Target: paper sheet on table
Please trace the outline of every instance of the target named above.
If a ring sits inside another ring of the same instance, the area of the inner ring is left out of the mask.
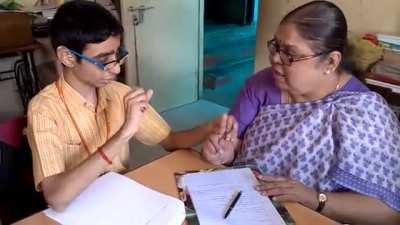
[[[59,223],[67,225],[87,225],[91,224],[102,225],[110,225],[114,224],[123,225],[158,225],[162,224],[169,225],[181,225],[185,217],[184,203],[177,199],[155,191],[144,186],[122,175],[111,172],[98,178],[86,189],[68,206],[64,212],[58,213],[51,209],[45,210],[45,214]]]
[[[259,183],[249,168],[242,169],[233,169],[221,170],[213,172],[202,172],[184,175],[183,182],[189,193],[195,208],[200,224],[202,225],[285,225],[285,223],[273,205],[269,198],[262,196],[253,187]],[[224,219],[224,214],[235,193],[242,190],[242,195],[228,217]]]

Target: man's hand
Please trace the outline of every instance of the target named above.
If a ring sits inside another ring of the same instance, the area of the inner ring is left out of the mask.
[[[151,89],[146,91],[141,88],[134,90],[130,91],[124,98],[125,114],[125,121],[120,130],[121,134],[124,138],[129,139],[136,133],[139,128],[140,120],[143,114],[146,110],[148,106],[148,103],[153,95],[153,91]]]

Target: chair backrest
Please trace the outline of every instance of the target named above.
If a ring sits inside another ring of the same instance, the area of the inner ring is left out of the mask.
[[[1,141],[11,146],[16,149],[20,149],[22,141],[23,130],[25,126],[26,128],[27,122],[26,117],[16,117],[3,122],[0,122],[0,141]]]
[[[31,153],[26,139],[23,135],[23,130],[26,126],[27,122],[25,117],[18,117],[6,121],[0,122],[0,206],[0,216],[1,220],[0,224],[10,224],[46,208],[46,204],[41,193],[35,191],[33,178]]]

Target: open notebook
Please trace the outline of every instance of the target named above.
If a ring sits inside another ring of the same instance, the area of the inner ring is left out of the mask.
[[[122,225],[181,225],[185,217],[184,203],[177,199],[155,191],[144,186],[122,175],[116,173],[110,172],[98,178],[71,203],[64,212],[58,213],[51,209],[45,210],[45,214],[61,224],[68,225],[86,225],[90,224],[103,225],[111,225],[115,224]]]
[[[225,169],[212,172],[200,172],[183,175],[181,182],[184,187],[189,194],[195,209],[200,225],[242,225],[246,224],[251,225],[285,225],[285,223],[271,202],[268,197],[264,197],[254,190],[254,186],[259,183],[249,168],[243,168],[241,169]],[[238,191],[241,191],[241,196],[227,218],[224,217],[232,198]]]

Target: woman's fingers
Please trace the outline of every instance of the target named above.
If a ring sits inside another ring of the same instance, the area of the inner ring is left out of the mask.
[[[210,140],[207,140],[203,147],[203,149],[202,153],[204,158],[208,161],[216,165],[220,165],[221,163],[221,157],[217,150],[216,150],[214,146],[211,142]]]
[[[209,138],[204,144],[203,149],[206,153],[211,154],[217,154],[217,150]]]
[[[227,141],[232,142],[237,138],[238,126],[236,119],[232,116],[225,113],[215,122],[214,123],[214,128],[213,133],[218,134],[220,139],[223,139]]]
[[[228,141],[232,141],[230,140],[234,137],[231,137],[231,132],[233,129],[233,128],[235,121],[233,117],[234,116],[228,115],[226,120],[224,136],[224,139]]]
[[[256,178],[259,178],[257,177],[262,175],[261,174],[259,171],[252,169],[252,171]]]
[[[217,121],[217,125],[215,133],[219,134],[220,135],[224,135],[224,134],[226,131],[226,125],[228,116],[225,112],[220,118],[218,122]]]
[[[270,196],[286,194],[290,193],[296,185],[296,182],[293,181],[284,177],[269,176],[265,176],[258,174],[256,174],[256,176],[261,182],[262,183],[254,188],[261,193],[261,194]]]
[[[284,188],[292,188],[296,185],[294,183],[286,181],[280,181],[278,182],[273,182],[263,183],[255,187],[256,190],[261,191],[267,191],[275,189]]]
[[[238,124],[235,119],[233,119],[233,123],[232,128],[229,134],[231,140],[229,141],[235,141],[233,140],[237,139],[238,135],[238,131],[239,127]]]
[[[272,197],[273,202],[274,201],[281,202],[298,202],[297,196],[293,194],[283,194],[285,195],[280,195]]]
[[[219,140],[218,135],[214,134],[213,134],[209,136],[205,142],[205,144],[204,144],[207,148],[205,150],[212,154],[218,154],[219,152],[220,147],[218,141]]]
[[[227,134],[230,133],[233,128],[234,120],[233,116],[229,115],[228,114],[226,121],[225,133]]]
[[[219,136],[217,135],[210,135],[209,139],[211,144],[212,144],[216,151],[216,154],[222,154],[222,149],[219,142]]]
[[[287,181],[290,179],[284,177],[278,176],[272,176],[262,175],[258,175],[257,178],[258,179],[262,181],[269,182]]]
[[[282,182],[266,183],[255,187],[255,188],[261,195],[268,196],[274,196],[289,195],[296,194],[296,184],[290,181],[289,182],[281,181]]]
[[[277,188],[271,189],[259,191],[260,194],[266,196],[275,196],[291,194],[293,188],[291,187],[281,187]]]
[[[318,205],[316,195],[317,197],[317,192],[313,189],[306,186],[300,182],[293,180],[281,177],[265,176],[257,175],[261,182],[262,183],[254,188],[262,195],[267,196],[272,196],[274,200],[281,202],[287,202],[289,201],[298,202],[308,207],[313,209]]]

